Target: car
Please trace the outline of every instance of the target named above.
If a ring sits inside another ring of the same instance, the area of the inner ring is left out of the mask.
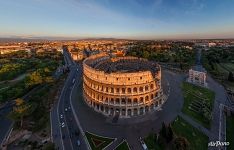
[[[144,150],[148,150],[148,149],[144,141],[142,140],[140,140],[140,142]]]
[[[77,140],[77,145],[80,146],[81,145],[80,140]]]
[[[65,109],[66,113],[68,109],[66,107]]]
[[[64,115],[60,114],[60,118],[63,119],[63,116]]]
[[[79,71],[78,68],[77,71]]]
[[[72,82],[74,85],[75,81],[75,77]]]
[[[62,129],[63,128],[65,127],[65,123],[63,121],[61,124]]]

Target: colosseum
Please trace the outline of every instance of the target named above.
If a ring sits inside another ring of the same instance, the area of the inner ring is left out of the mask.
[[[115,116],[117,115],[122,118],[128,118],[134,116],[143,115],[158,109],[163,104],[165,100],[163,95],[163,91],[161,87],[161,69],[159,65],[141,58],[127,56],[125,57],[112,57],[107,54],[98,54],[86,58],[83,62],[83,92],[84,98],[86,103],[96,111],[108,116]]]

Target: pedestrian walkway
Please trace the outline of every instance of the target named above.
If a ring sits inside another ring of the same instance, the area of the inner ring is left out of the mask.
[[[203,133],[207,136],[209,137],[213,134],[211,132],[200,124],[195,121],[190,117],[181,112],[179,114],[180,118],[181,117],[189,123],[194,127]]]
[[[111,145],[104,149],[107,150],[113,150],[124,140],[120,139],[116,139],[118,140],[114,141]]]

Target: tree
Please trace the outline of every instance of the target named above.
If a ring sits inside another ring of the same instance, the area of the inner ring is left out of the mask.
[[[31,107],[31,105],[24,103],[26,102],[22,99],[19,98],[15,100],[16,104],[16,106],[12,109],[14,110],[10,113],[10,117],[15,120],[17,121],[20,120],[20,126],[22,129],[23,124],[23,120],[24,116],[28,115],[29,111]]]
[[[174,140],[173,145],[175,150],[189,150],[189,143],[187,139],[183,137],[178,137]]]
[[[143,51],[143,58],[149,58],[150,55],[148,51]]]
[[[170,142],[174,137],[174,133],[172,129],[171,124],[169,124],[168,128],[167,141],[168,142]]]
[[[53,143],[47,143],[45,146],[44,150],[55,150],[55,144]]]
[[[168,137],[167,136],[167,129],[165,123],[163,121],[162,126],[162,127],[160,131],[160,135],[164,138]]]
[[[234,81],[234,77],[232,72],[230,70],[228,77],[228,81],[233,82]]]
[[[31,73],[28,77],[26,81],[28,81],[26,83],[27,87],[32,87],[30,86],[41,84],[43,81],[43,79],[39,72],[35,71],[36,72]]]

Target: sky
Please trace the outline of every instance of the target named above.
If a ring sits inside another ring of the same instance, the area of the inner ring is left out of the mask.
[[[234,0],[0,0],[0,37],[20,37],[29,38],[33,37],[70,38],[116,38],[139,39],[183,39],[206,38],[234,38]]]

